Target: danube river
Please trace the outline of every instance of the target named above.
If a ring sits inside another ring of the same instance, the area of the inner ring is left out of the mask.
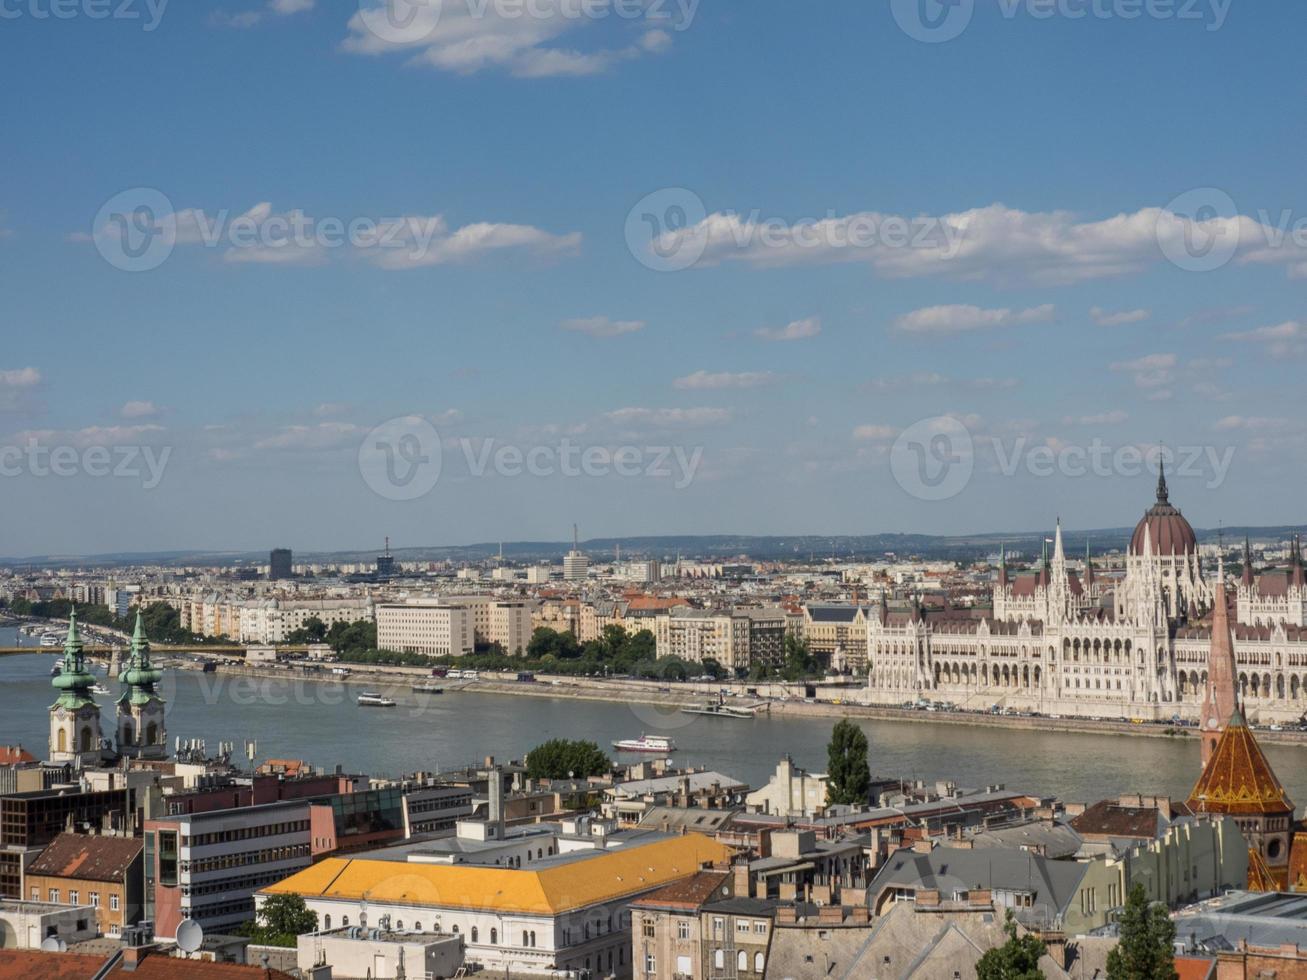
[[[414,695],[404,688],[387,691],[401,703],[394,709],[360,708],[353,699],[363,687],[341,683],[200,674],[194,671],[168,671],[160,692],[168,699],[168,736],[206,739],[211,753],[220,740],[257,740],[259,757],[300,758],[322,767],[385,775],[466,765],[490,754],[501,760],[519,758],[534,745],[550,737],[590,738],[606,748],[615,740],[646,732],[671,735],[677,743],[676,762],[717,769],[759,787],[787,752],[801,766],[822,771],[831,719],[789,716],[734,720],[689,716],[646,705],[458,692],[451,684],[442,695]],[[1056,794],[1064,800],[1089,802],[1128,791],[1186,797],[1198,773],[1198,741],[1090,734],[1040,733],[1025,730],[860,720],[869,738],[872,769],[877,775],[952,781],[971,787],[999,783],[1036,794]],[[47,707],[54,699],[49,673],[55,658],[46,653],[0,659],[0,744],[20,743],[41,757],[47,740]],[[1272,745],[1264,749],[1293,800],[1307,802],[1307,747]],[[108,720],[118,683],[97,673],[111,693],[99,697]],[[14,631],[0,628],[0,646],[14,645]]]

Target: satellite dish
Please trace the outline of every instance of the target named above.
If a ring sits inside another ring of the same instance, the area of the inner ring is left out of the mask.
[[[65,952],[67,948],[66,942],[56,936],[50,936],[43,940],[40,946],[41,951],[58,953]]]
[[[200,949],[204,938],[203,929],[199,922],[195,920],[188,919],[183,921],[177,929],[176,938],[177,946],[186,953],[193,953]]]

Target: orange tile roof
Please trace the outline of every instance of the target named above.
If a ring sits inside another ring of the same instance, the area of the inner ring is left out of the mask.
[[[1295,808],[1262,752],[1253,733],[1247,726],[1240,711],[1236,710],[1229,720],[1211,757],[1190,794],[1188,805],[1196,812],[1228,813],[1234,815],[1291,814]]]
[[[710,900],[727,878],[727,873],[723,871],[702,871],[693,876],[663,887],[632,903],[632,907],[643,908],[677,908],[691,910],[697,909]]]
[[[1290,860],[1286,882],[1289,889],[1296,892],[1307,892],[1307,831],[1300,829],[1295,832],[1291,843]]]
[[[1174,964],[1177,980],[1208,980],[1215,975],[1216,959],[1193,957],[1175,957]]]
[[[16,746],[0,746],[0,764],[5,766],[36,762],[36,757],[24,749],[20,744]]]
[[[555,914],[651,890],[697,873],[703,866],[730,860],[733,850],[701,834],[690,834],[646,844],[622,846],[592,857],[538,869],[409,863],[361,858],[329,858],[261,891],[265,894],[295,893],[303,896],[355,900],[367,897],[369,901],[494,910],[527,914]]]

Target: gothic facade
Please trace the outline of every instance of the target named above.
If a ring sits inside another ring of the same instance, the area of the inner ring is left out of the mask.
[[[1224,568],[1204,569],[1192,527],[1170,500],[1164,473],[1159,476],[1156,500],[1136,526],[1126,553],[1124,576],[1098,575],[1088,552],[1083,560],[1068,559],[1059,522],[1051,545],[1033,570],[1011,575],[1003,559],[993,586],[992,609],[887,611],[885,604],[867,622],[868,700],[892,705],[919,698],[949,701],[972,710],[996,705],[1051,714],[1159,719],[1179,716],[1197,719],[1205,687],[1215,583],[1224,577]],[[1307,708],[1307,593],[1301,549],[1295,544],[1289,568],[1254,574],[1246,553],[1233,626],[1238,687],[1248,711],[1257,721],[1297,720]]]

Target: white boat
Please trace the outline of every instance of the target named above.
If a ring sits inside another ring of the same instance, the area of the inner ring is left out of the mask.
[[[108,695],[112,692],[102,684],[97,682],[91,689],[94,694],[101,695]]]
[[[365,692],[360,693],[357,699],[357,704],[361,706],[384,707],[390,708],[397,706],[397,702],[376,692]]]
[[[675,744],[670,737],[643,734],[637,739],[626,739],[613,742],[613,747],[621,752],[666,754],[675,751]]]
[[[48,633],[41,635],[39,645],[43,647],[59,647],[62,641],[56,634]]]

